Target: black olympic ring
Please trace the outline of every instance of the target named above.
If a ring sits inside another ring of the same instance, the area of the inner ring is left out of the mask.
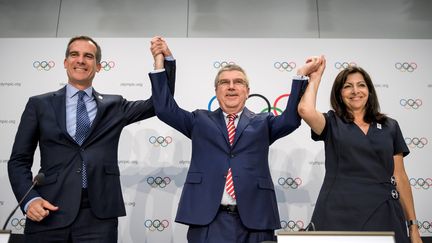
[[[426,190],[430,188],[432,185],[432,179],[430,178],[425,178],[427,179],[421,178],[416,178],[418,179],[412,178],[410,178],[409,183],[410,181],[410,185],[417,189],[418,189],[422,188]]]
[[[290,220],[288,221],[282,220],[280,221],[281,225],[281,228],[285,230],[286,231],[294,231],[296,228],[298,232],[298,230],[303,229],[304,225],[304,222],[300,220],[296,221]]]
[[[414,109],[418,109],[422,104],[422,100],[420,99],[415,99],[417,100],[411,99],[401,99],[400,101],[400,105],[408,109],[412,108]]]
[[[406,62],[402,63],[398,62],[399,63],[395,63],[395,68],[400,71],[405,72],[405,71],[412,72],[416,69],[417,69],[417,64],[413,62],[411,63]]]
[[[19,218],[14,218],[11,220],[11,224],[15,229],[20,230],[25,227],[25,218],[17,219]]]
[[[115,62],[113,61],[102,61],[101,63],[101,67],[106,71],[108,71],[115,67]]]
[[[169,222],[166,220],[160,220],[156,219],[152,221],[152,220],[149,219],[144,222],[144,226],[151,231],[156,231],[154,230],[162,231],[166,229],[169,225]]]
[[[415,137],[413,138],[405,138],[405,141],[408,146],[412,148],[416,148],[415,147],[419,148],[423,148],[424,146],[428,144],[428,142],[427,138],[424,137],[420,138]]]
[[[289,178],[280,177],[278,180],[278,184],[283,187],[286,188],[297,189],[302,183],[302,182],[301,178],[297,177],[296,178],[288,177]]]
[[[345,69],[349,67],[356,66],[358,65],[354,62],[336,62],[334,65],[336,69]]]
[[[418,224],[419,230],[423,233],[427,232],[432,233],[432,222],[426,221],[422,221],[424,222],[419,221]]]
[[[275,62],[274,64],[274,68],[278,69],[280,71],[285,71],[290,72],[296,67],[296,63],[294,62],[287,62],[283,61],[285,62]]]
[[[234,62],[230,61],[224,61],[218,62],[220,61],[216,61],[214,62],[213,63],[213,67],[218,69],[223,67],[229,64],[231,65],[235,64]]]
[[[156,187],[165,188],[171,182],[171,178],[167,177],[161,178],[163,177],[156,176],[158,177],[148,177],[146,181],[147,181],[148,185],[149,185],[155,188]]]
[[[260,94],[250,94],[248,97],[249,100],[252,97],[258,97],[262,99],[266,102],[267,105],[267,109],[264,109],[262,112],[261,110],[261,114],[263,111],[266,112],[270,112],[272,108],[270,103],[268,99],[264,96]]]
[[[33,63],[33,67],[40,71],[43,70],[48,71],[53,68],[54,68],[55,64],[55,62],[53,61],[34,61]]]
[[[168,136],[164,137],[162,136],[154,137],[156,136],[151,136],[148,141],[156,147],[160,146],[165,147],[172,142],[172,137]]]

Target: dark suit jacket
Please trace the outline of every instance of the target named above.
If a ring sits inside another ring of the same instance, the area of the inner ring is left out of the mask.
[[[54,205],[59,206],[59,211],[51,212],[49,216],[39,223],[27,219],[25,233],[35,232],[68,226],[72,223],[79,211],[82,190],[81,181],[82,160],[87,161],[88,189],[91,209],[98,218],[111,218],[126,215],[120,182],[120,173],[118,165],[118,145],[121,132],[126,125],[155,116],[152,99],[137,101],[129,101],[118,95],[104,95],[92,90],[97,104],[97,113],[88,136],[80,147],[68,133],[66,127],[65,95],[66,91],[65,87],[57,91],[35,96],[30,98],[22,115],[8,165],[9,178],[16,198],[20,200],[32,184],[32,174],[31,170],[35,149],[39,143],[40,153],[40,167],[39,172],[45,173],[45,181],[43,185],[35,187],[23,201],[22,208],[31,199],[35,197],[42,197]],[[167,72],[163,72],[171,79],[170,90],[174,90],[175,70],[175,61],[166,61],[165,65]]]
[[[168,89],[166,76],[162,73],[150,74],[152,85],[152,97],[157,117],[192,140],[192,158],[178,207],[176,222],[192,225],[206,225],[213,221],[218,211],[224,187],[226,174],[230,166],[232,170],[238,208],[241,220],[247,228],[261,230],[280,228],[280,221],[275,193],[268,162],[269,146],[276,140],[287,135],[300,126],[300,118],[297,112],[297,106],[303,81],[294,80],[289,100],[285,111],[279,116],[274,116],[270,113],[256,114],[244,108],[236,129],[235,140],[232,148],[229,144],[226,125],[221,108],[215,111],[199,110],[189,112],[179,108]]]

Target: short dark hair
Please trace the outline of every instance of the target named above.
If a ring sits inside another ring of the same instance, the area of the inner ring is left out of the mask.
[[[65,55],[66,59],[69,56],[70,46],[72,43],[78,40],[83,40],[92,42],[96,47],[96,62],[99,63],[101,62],[101,56],[102,58],[101,49],[97,42],[90,37],[86,36],[77,36],[72,38],[71,38],[68,43]]]
[[[344,69],[336,76],[331,92],[330,99],[331,105],[337,115],[342,118],[349,122],[353,122],[354,118],[353,115],[347,108],[341,97],[341,91],[347,79],[350,74],[359,73],[363,76],[369,91],[368,99],[366,103],[364,121],[369,123],[372,122],[384,122],[388,117],[384,114],[380,113],[380,107],[377,95],[373,84],[371,78],[367,72],[363,68],[355,66],[351,66]]]

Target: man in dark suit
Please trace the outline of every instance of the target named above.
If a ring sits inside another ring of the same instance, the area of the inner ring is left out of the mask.
[[[117,217],[126,215],[121,188],[117,154],[119,139],[122,129],[129,124],[155,116],[152,100],[128,101],[119,95],[106,95],[96,92],[92,86],[94,76],[101,68],[101,48],[92,38],[85,36],[77,36],[69,41],[65,55],[64,65],[68,78],[68,84],[60,90],[36,96],[30,98],[22,115],[8,165],[9,178],[16,198],[20,200],[32,184],[32,168],[35,149],[39,144],[40,154],[40,171],[46,175],[44,183],[35,187],[23,201],[22,208],[27,217],[25,231],[26,242],[117,242]],[[154,48],[166,56],[166,74],[170,82],[170,92],[174,91],[175,63],[165,42],[156,36],[159,44]]]
[[[236,65],[228,65],[220,69],[215,79],[215,91],[220,108],[215,111],[199,110],[190,113],[180,108],[169,91],[166,73],[157,70],[163,68],[163,54],[153,51],[156,70],[150,73],[155,111],[159,119],[179,131],[192,140],[192,158],[178,207],[176,222],[190,225],[187,236],[189,243],[219,243],[260,242],[275,239],[274,230],[280,228],[280,221],[275,193],[268,162],[269,146],[278,139],[289,134],[300,126],[300,118],[297,112],[297,106],[302,90],[307,82],[307,75],[317,69],[319,65],[315,62],[308,62],[297,72],[303,76],[293,79],[290,96],[286,109],[278,116],[273,116],[270,112],[266,113],[256,114],[246,108],[245,103],[249,94],[249,81],[243,69]]]

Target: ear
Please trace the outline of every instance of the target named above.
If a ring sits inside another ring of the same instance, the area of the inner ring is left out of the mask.
[[[101,68],[101,63],[97,63],[96,67],[96,71],[99,72]]]

